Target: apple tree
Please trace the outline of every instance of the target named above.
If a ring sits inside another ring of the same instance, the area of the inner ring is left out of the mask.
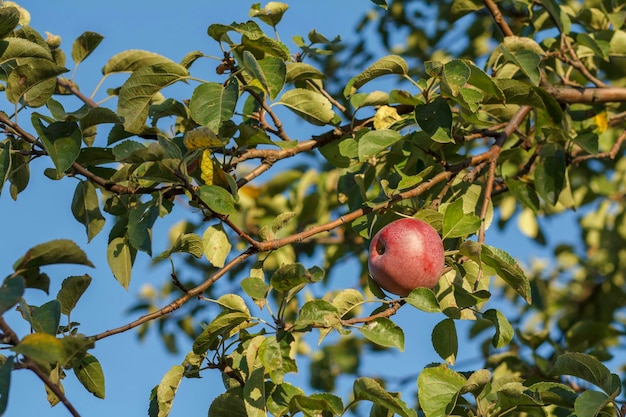
[[[0,329],[4,351],[0,368],[0,414],[6,410],[12,371],[24,368],[34,373],[45,386],[51,405],[61,402],[71,415],[80,415],[71,399],[81,395],[104,397],[105,370],[90,350],[100,341],[131,330],[142,336],[150,326],[160,331],[168,347],[190,352],[146,393],[150,416],[167,416],[183,379],[218,373],[225,387],[208,408],[208,416],[338,416],[355,412],[375,416],[626,415],[623,396],[624,307],[626,303],[626,160],[622,146],[626,136],[626,2],[615,0],[417,1],[376,0],[359,25],[364,37],[351,44],[307,28],[301,37],[280,39],[280,21],[290,17],[287,3],[253,4],[237,22],[207,21],[210,51],[191,51],[179,62],[149,51],[127,50],[108,58],[97,54],[103,35],[87,31],[66,46],[55,34],[42,35],[28,25],[28,11],[9,1],[0,7],[0,72],[3,97],[0,119],[0,184],[6,206],[29,186],[31,175],[46,176],[50,187],[65,180],[77,184],[67,212],[83,225],[89,240],[102,232],[108,235],[106,255],[113,278],[128,289],[136,257],[148,257],[171,268],[171,280],[139,299],[128,324],[86,336],[72,312],[91,283],[85,251],[70,239],[36,243],[11,265],[0,289]],[[404,217],[416,217],[437,229],[445,247],[445,269],[435,288],[416,288],[405,297],[387,295],[371,279],[367,266],[369,241],[384,225]],[[393,321],[398,309],[412,309],[413,315],[437,315],[439,323],[432,328],[432,348],[441,358],[412,379],[414,399],[389,390],[385,380],[372,377],[360,358],[388,349],[403,351],[405,331]],[[517,228],[540,245],[552,234],[543,218],[574,216],[579,240],[550,243],[553,256],[546,264],[520,262],[489,242],[490,231]],[[47,303],[30,306],[29,293],[51,289],[47,266],[55,264],[85,265],[85,274],[66,277]],[[455,368],[460,340],[471,338],[482,347],[481,364],[470,370]],[[101,82],[93,86],[78,86],[72,78],[84,59],[102,60]],[[153,251],[153,226],[170,215],[182,218],[169,232],[171,246]],[[19,335],[3,313],[17,309],[33,331]],[[311,373],[307,387],[288,382],[307,356]],[[90,394],[64,391],[61,380],[74,374]],[[356,263],[352,276],[333,279],[345,259]],[[352,375],[351,392],[337,392],[335,379]],[[51,162],[45,172],[30,172],[30,162],[43,157]],[[375,35],[389,52],[376,55],[368,42]],[[195,72],[199,62],[213,59],[215,73]],[[473,322],[469,334],[456,334],[460,320]],[[320,345],[306,344],[311,333]],[[302,137],[304,123],[313,134]]]

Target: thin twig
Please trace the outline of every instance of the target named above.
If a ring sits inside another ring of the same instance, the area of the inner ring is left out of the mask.
[[[117,334],[127,331],[152,320],[165,316],[178,309],[188,301],[194,297],[199,296],[235,266],[256,253],[258,252],[252,248],[250,248],[233,259],[229,262],[220,270],[199,285],[189,290],[183,295],[166,306],[154,312],[140,317],[134,321],[125,325],[92,336],[96,341]]]
[[[353,116],[347,108],[338,101],[330,94],[323,88],[319,86],[308,79],[307,84],[313,88],[314,88],[330,101],[332,105],[334,105],[349,121]]]
[[[86,104],[93,108],[98,107],[98,104],[90,98],[84,95],[76,86],[72,81],[65,79],[61,78],[57,78],[57,84],[62,87],[67,89],[74,95]]]
[[[487,153],[489,154],[489,169],[484,192],[483,202],[480,215],[481,225],[478,234],[478,242],[483,243],[485,239],[486,219],[490,202],[492,197],[497,161],[500,155],[505,142],[518,128],[524,119],[528,114],[532,108],[531,106],[521,106],[509,122]]]
[[[561,37],[562,41],[565,45],[567,51],[571,57],[571,59],[563,59],[566,57],[558,57],[562,60],[578,70],[581,74],[598,87],[607,87],[607,85],[599,79],[592,75],[580,59],[574,50],[566,34],[562,34]]]
[[[292,140],[286,132],[280,119],[266,103],[263,96],[259,94],[255,91],[250,88],[245,89],[255,100],[270,117],[276,129],[275,133],[281,140],[286,141],[290,141]],[[245,85],[245,81],[242,75],[240,73],[237,79]]]
[[[390,303],[390,307],[378,313],[365,317],[354,318],[346,320],[341,320],[341,324],[344,326],[354,325],[354,324],[370,322],[378,318],[387,318],[392,316],[396,314],[399,309],[406,303],[404,300],[395,300]]]
[[[626,129],[620,135],[609,151],[597,153],[596,155],[592,154],[588,154],[575,157],[571,162],[572,164],[576,165],[584,161],[591,159],[602,159],[604,158],[615,159],[623,143],[626,139]]]

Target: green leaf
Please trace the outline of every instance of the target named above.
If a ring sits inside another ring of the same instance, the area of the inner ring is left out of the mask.
[[[563,149],[560,145],[553,143],[548,143],[540,150],[539,159],[535,169],[535,186],[539,195],[546,201],[553,205],[557,204],[561,192],[565,184],[566,168],[565,154]]]
[[[492,339],[492,345],[496,348],[501,348],[509,344],[513,337],[514,333],[514,329],[504,315],[500,311],[493,309],[489,309],[484,312],[483,315],[484,318],[491,321],[494,325],[496,329],[495,335]]]
[[[339,316],[337,308],[332,304],[324,300],[312,300],[305,302],[298,314],[295,324],[297,328],[305,328],[309,326],[315,326],[323,328],[329,328],[337,326],[339,323]]]
[[[414,114],[416,121],[423,131],[431,137],[435,142],[444,143],[454,142],[451,136],[452,120],[453,122],[452,113],[447,101],[441,97],[437,97],[431,103],[415,106]]]
[[[404,352],[404,331],[392,321],[389,318],[383,317],[364,323],[358,330],[370,341],[384,347],[394,347]]]
[[[353,389],[354,400],[357,401],[366,400],[379,405],[403,417],[416,417],[416,412],[413,410],[408,408],[405,402],[391,394],[375,380],[367,377],[361,377],[354,380]]]
[[[385,105],[389,104],[390,99],[388,93],[383,91],[373,91],[369,93],[358,93],[352,96],[350,100],[351,105],[356,109],[371,106],[378,106]]]
[[[258,357],[275,384],[282,384],[285,375],[290,372],[297,372],[298,370],[295,360],[290,357],[291,345],[286,337],[279,340],[275,337],[267,337],[260,346],[258,352]]]
[[[244,292],[254,300],[256,301],[260,300],[264,300],[267,294],[269,287],[264,280],[259,278],[253,277],[248,277],[241,281],[241,286]]]
[[[271,105],[281,104],[285,106],[302,118],[310,123],[318,126],[322,126],[328,124],[334,119],[335,115],[330,102],[325,96],[315,91],[299,88],[285,92],[278,101]]]
[[[408,65],[402,57],[395,55],[389,55],[380,59],[367,68],[361,73],[350,80],[344,89],[343,94],[347,98],[354,94],[360,87],[373,80],[381,76],[391,74],[404,75],[408,75]]]
[[[12,163],[11,154],[12,147],[9,140],[4,141],[0,142],[0,196],[5,182],[9,179],[9,175],[11,172],[11,161]]]
[[[196,339],[193,345],[193,352],[197,354],[202,354],[211,349],[215,349],[217,343],[221,337],[227,338],[231,336],[231,333],[236,327],[249,320],[250,315],[246,313],[236,311],[234,312],[224,312],[215,317]]]
[[[310,396],[300,395],[295,395],[291,397],[289,404],[289,410],[293,416],[295,414],[299,411],[302,411],[304,415],[313,416],[322,416],[327,415],[340,416],[343,412],[343,405],[340,398],[328,393],[318,393]]]
[[[61,306],[58,300],[52,300],[37,308],[32,312],[31,319],[31,324],[35,332],[40,332],[47,333],[51,335],[56,335],[59,327],[61,311]]]
[[[332,305],[336,307],[339,317],[343,317],[347,313],[353,311],[354,308],[360,306],[364,301],[363,294],[358,290],[349,288],[349,289],[340,290],[337,294],[333,295],[332,301]]]
[[[123,85],[120,89],[117,110],[118,115],[124,118],[124,127],[126,131],[137,134],[143,130],[146,119],[148,115],[150,105],[154,96],[164,88],[188,77],[188,72],[186,68],[176,63],[161,63],[153,65],[142,67],[135,71]]]
[[[107,75],[120,72],[133,72],[143,67],[161,64],[165,64],[165,65],[174,63],[173,61],[158,54],[153,52],[141,50],[126,50],[115,55],[108,60],[102,71],[102,75]]]
[[[13,355],[6,358],[5,362],[0,366],[0,415],[4,415],[7,407],[8,402],[8,398],[10,387],[11,377],[11,373],[13,370],[13,365],[15,358]],[[5,9],[0,9],[0,11],[3,10]]]
[[[574,411],[577,417],[594,417],[601,415],[601,411],[610,403],[611,399],[604,393],[591,390],[586,390],[576,400],[574,404]]]
[[[269,94],[270,100],[275,100],[278,95],[282,90],[286,81],[286,66],[284,60],[273,56],[269,56],[258,61],[259,68],[260,68],[264,75],[265,83],[265,89]]]
[[[112,239],[109,243],[107,249],[107,260],[113,274],[117,281],[126,289],[128,289],[131,277],[133,265],[137,250],[133,247],[130,244],[127,236],[120,236]]]
[[[184,367],[181,365],[175,365],[164,375],[157,388],[156,396],[158,407],[158,417],[164,417],[168,416],[173,404],[174,398],[184,373]]]
[[[469,84],[479,89],[498,100],[503,101],[505,97],[502,91],[490,76],[470,62],[465,62],[469,67],[471,71],[468,81]],[[481,8],[484,7],[482,2],[479,2]]]
[[[604,42],[599,42],[588,34],[583,32],[576,35],[576,42],[580,45],[584,46],[588,48],[597,56],[601,57],[606,60],[608,57],[609,48],[608,50],[609,45]]]
[[[536,193],[534,189],[526,183],[522,181],[514,179],[508,178],[505,181],[510,192],[512,193],[516,200],[520,202],[525,206],[531,209],[535,215],[537,214],[540,208],[540,203]]]
[[[5,279],[0,289],[0,315],[1,315],[8,311],[19,302],[26,288],[25,280],[20,276]]]
[[[247,412],[241,392],[241,388],[237,387],[217,396],[212,402],[209,408],[208,417],[249,417]]]
[[[272,232],[275,234],[282,229],[283,229],[286,224],[293,218],[297,216],[296,212],[289,211],[287,212],[283,212],[276,216],[272,223],[271,228]]]
[[[243,387],[244,406],[245,405],[248,417],[266,417],[265,406],[266,397],[265,394],[265,383],[264,379],[265,369],[262,367],[257,367],[251,371]]]
[[[426,416],[445,416],[451,414],[458,400],[459,392],[463,387],[467,380],[460,374],[455,372],[444,365],[436,366],[423,369],[418,378],[418,393],[419,403]]]
[[[22,58],[39,58],[51,62],[53,58],[49,48],[45,45],[40,45],[34,40],[32,41],[27,39],[11,37],[0,41],[0,63],[6,63],[12,60]],[[0,10],[5,10],[4,8],[0,8]]]
[[[572,139],[573,142],[587,152],[593,155],[597,155],[599,151],[599,138],[597,134],[592,132],[583,132],[578,135]]]
[[[490,371],[486,369],[479,369],[471,374],[464,385],[461,391],[461,395],[465,393],[470,392],[475,395],[479,394],[486,385],[491,381],[492,375]]]
[[[450,365],[454,365],[458,352],[458,340],[456,328],[454,320],[450,318],[446,318],[438,323],[433,329],[431,336],[433,346],[438,355]]]
[[[325,77],[323,73],[316,68],[311,65],[301,62],[295,62],[291,63],[286,63],[286,71],[285,82],[293,82],[305,80],[318,79],[324,79]]]
[[[0,38],[4,38],[12,32],[18,26],[20,18],[20,14],[18,9],[14,7],[2,7],[0,10]],[[0,400],[4,399],[4,407],[6,407],[6,400],[1,395]],[[0,409],[0,414],[4,413],[4,409]]]
[[[73,241],[64,239],[59,239],[40,244],[28,250],[25,255],[20,258],[13,267],[15,271],[55,264],[70,264],[83,265],[93,267],[94,265],[87,259],[86,255],[81,248],[76,245]]]
[[[320,152],[330,163],[339,168],[348,168],[356,158],[358,154],[358,142],[351,138],[344,138],[346,139],[333,141],[319,148]]]
[[[275,27],[280,21],[282,17],[287,10],[289,6],[286,4],[281,2],[271,1],[261,8],[259,3],[253,4],[249,12],[249,16],[258,18],[265,23],[273,27]]]
[[[73,198],[71,208],[73,214],[76,220],[85,226],[89,242],[102,230],[105,220],[100,210],[99,202],[95,187],[90,181],[80,181],[77,185]]]
[[[503,279],[530,304],[531,302],[530,285],[528,279],[516,261],[507,253],[499,249],[483,244],[481,258],[484,263],[496,270],[497,274]]]
[[[17,104],[21,99],[26,104],[32,107],[39,107],[45,104],[55,91],[56,85],[56,77],[68,71],[68,69],[57,65],[55,63],[45,59],[33,59],[24,64],[19,66],[12,70],[6,82],[6,98],[12,103]]]
[[[203,235],[202,240],[204,249],[203,250],[205,256],[215,267],[222,268],[224,265],[228,255],[231,249],[231,245],[222,225],[218,224],[207,228]]]
[[[444,64],[442,77],[443,85],[449,89],[452,95],[456,97],[464,86],[466,85],[470,78],[471,72],[470,68],[462,59],[455,59]]]
[[[228,215],[236,213],[235,201],[231,193],[220,187],[215,185],[204,185],[199,187],[198,191],[198,195],[203,202],[207,205],[209,209],[218,214]]]
[[[77,378],[85,388],[89,392],[98,398],[105,399],[105,385],[104,374],[101,365],[97,359],[97,358],[90,354],[86,354],[82,359],[79,364],[74,367],[73,369]]]
[[[480,218],[474,214],[466,214],[463,210],[463,200],[458,198],[455,202],[447,206],[444,214],[443,223],[443,238],[464,237],[477,232],[481,223]]]
[[[522,73],[527,76],[531,84],[535,86],[539,85],[540,77],[539,65],[541,60],[541,57],[544,53],[543,49],[533,40],[525,37],[509,36],[504,39],[500,49],[506,59],[520,69]]]
[[[274,416],[281,416],[288,415],[289,411],[290,399],[297,395],[304,395],[304,392],[300,389],[288,383],[281,383],[273,386],[269,393],[266,404],[269,412]]]
[[[273,273],[270,279],[270,285],[276,290],[284,293],[294,288],[310,281],[310,275],[304,266],[299,263],[280,266],[280,268]]]
[[[579,378],[599,387],[608,395],[612,395],[622,390],[618,379],[613,376],[608,368],[593,356],[583,353],[573,352],[575,353],[566,353],[558,357],[554,365],[550,371],[550,375],[570,375]]]
[[[70,168],[79,155],[83,136],[79,126],[76,122],[54,122],[44,127],[39,114],[33,113],[31,120],[46,150],[53,162],[57,172],[57,178],[61,178],[64,172]]]
[[[291,60],[289,49],[281,42],[264,35],[256,39],[252,39],[247,36],[242,36],[242,45],[244,50],[252,52],[256,56],[273,56],[285,61]]]
[[[48,333],[34,333],[26,336],[21,340],[19,344],[11,348],[12,351],[29,357],[39,363],[44,364],[54,364],[63,360],[65,355],[65,351],[61,340]]]
[[[432,289],[426,288],[417,288],[411,291],[411,292],[405,299],[407,303],[423,311],[428,312],[440,312],[442,311],[436,296]]]
[[[88,128],[94,126],[101,124],[118,124],[123,122],[117,115],[114,111],[104,107],[97,107],[95,108],[90,108],[88,112],[85,116],[81,117],[79,121],[80,126],[83,131]]]
[[[195,88],[189,104],[189,109],[191,116],[198,124],[208,127],[217,133],[224,122],[231,119],[234,113],[239,93],[238,83],[235,81],[230,81],[225,87],[223,84],[211,82],[202,84]]]
[[[86,58],[94,51],[104,38],[103,36],[97,33],[88,31],[81,34],[74,42],[72,46],[71,56],[75,64],[79,64],[81,62]]]
[[[559,4],[554,0],[542,0],[541,4],[548,12],[557,26],[559,31],[563,31],[564,26],[561,20],[561,10]]]
[[[69,277],[64,280],[56,298],[60,303],[62,314],[69,315],[76,305],[80,298],[89,286],[93,278],[86,274],[81,276],[73,276]]]
[[[372,157],[377,155],[382,151],[402,139],[402,135],[398,131],[387,129],[380,130],[376,130],[370,131],[361,136],[358,142],[358,153],[359,161],[363,162],[368,160]]]
[[[259,39],[265,36],[265,34],[255,21],[248,21],[243,23],[234,23],[230,25],[216,24],[210,25],[207,30],[208,35],[220,43],[224,35],[230,31],[234,31],[251,39]]]
[[[143,251],[151,255],[152,241],[152,228],[159,214],[159,209],[156,198],[145,203],[138,204],[130,210],[127,230],[129,243],[136,249]]]
[[[197,258],[199,258],[203,255],[204,251],[204,247],[203,240],[199,236],[194,233],[185,233],[180,235],[179,235],[169,252],[171,254],[180,252],[184,253],[188,253]]]
[[[60,339],[63,345],[65,355],[62,362],[58,364],[65,369],[73,368],[79,365],[82,360],[87,354],[87,350],[94,348],[95,344],[95,339],[92,337],[88,337],[78,334],[74,335],[67,335],[61,339]]]
[[[236,294],[226,294],[219,297],[216,301],[216,303],[226,310],[229,311],[241,312],[250,315],[250,312],[245,302],[242,297]]]

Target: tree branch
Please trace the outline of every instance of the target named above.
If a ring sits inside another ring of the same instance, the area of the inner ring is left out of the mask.
[[[79,413],[67,398],[61,389],[58,384],[54,383],[36,364],[36,363],[29,358],[25,356],[21,363],[22,367],[30,370],[35,373],[40,380],[57,396],[73,417],[80,417]],[[0,316],[0,332],[1,330],[6,340],[2,341],[16,347],[20,342],[19,338],[17,335],[4,319],[4,317]]]
[[[505,37],[509,36],[513,36],[514,34],[507,23],[498,7],[493,0],[482,0],[485,6],[492,16],[494,21],[498,26]]]
[[[622,87],[592,88],[555,87],[550,85],[542,85],[543,88],[558,101],[566,104],[581,103],[598,103],[621,102],[626,102],[626,88]]]
[[[34,372],[42,381],[59,399],[68,410],[72,416],[76,417],[80,417],[80,414],[67,398],[64,393],[61,389],[58,384],[54,383],[33,361],[27,358],[24,364],[26,368]]]

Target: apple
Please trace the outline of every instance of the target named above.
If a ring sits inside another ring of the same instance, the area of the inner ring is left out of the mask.
[[[369,251],[368,265],[371,276],[380,287],[389,292],[403,297],[408,295],[412,290],[419,287],[434,288],[442,274],[445,262],[443,243],[437,231],[427,223],[414,218],[404,218],[389,223],[376,233],[370,244]]]

